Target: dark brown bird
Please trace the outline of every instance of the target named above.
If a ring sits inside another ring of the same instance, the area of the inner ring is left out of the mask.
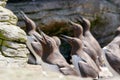
[[[90,57],[88,54],[83,51],[82,46],[82,41],[79,39],[74,37],[70,37],[63,35],[62,34],[62,39],[69,43],[72,47],[71,54],[73,62],[74,63],[76,63],[75,66],[78,71],[77,67],[78,68],[79,68],[80,73],[82,77],[90,77],[94,78],[98,77],[99,73],[99,70],[95,63]]]
[[[42,60],[47,63],[57,65],[62,73],[66,75],[73,75],[78,76],[77,72],[67,63],[65,59],[62,55],[59,50],[59,48],[55,40],[51,37],[50,37],[42,32],[41,31],[42,38],[38,37],[40,36],[34,35],[41,44],[43,49]]]
[[[29,38],[27,39],[28,41],[27,41],[27,45],[30,51],[32,51],[32,53],[30,53],[30,55],[29,55],[29,61],[28,61],[29,63],[41,64],[39,59],[41,58],[39,56],[41,56],[42,53],[42,47],[41,47],[41,44],[37,41],[37,39],[33,36],[33,34],[38,35],[40,37],[42,36],[38,32],[36,32],[36,25],[35,22],[32,20],[22,11],[20,13],[22,14],[20,14],[22,17],[26,25],[26,32],[28,36],[27,36]],[[33,50],[35,51],[34,53]],[[30,47],[30,46],[32,46]],[[40,46],[38,47],[38,46]],[[32,49],[34,49],[32,50]],[[36,54],[36,53],[38,53]],[[38,55],[40,55],[38,56]],[[29,46],[28,46],[29,45]],[[41,62],[42,62],[42,61]]]
[[[95,62],[99,69],[100,69],[99,61],[98,60],[98,56],[95,50],[93,49],[95,48],[91,48],[93,47],[89,44],[88,40],[87,42],[83,35],[83,29],[81,25],[76,23],[72,21],[69,21],[69,23],[70,23],[72,28],[74,32],[74,37],[78,38],[82,41],[83,51],[84,51],[94,60],[92,61],[96,61]]]
[[[120,75],[120,27],[118,27],[115,34],[115,38],[106,46],[103,48],[103,50],[109,63],[115,71],[117,71]]]
[[[26,31],[27,35],[31,35],[30,36],[34,34],[39,36],[40,38],[41,36],[36,30],[37,27],[34,21],[27,16],[22,10],[21,12],[20,12],[23,19],[26,25]]]
[[[28,47],[31,52],[29,60],[29,62],[33,64],[33,63],[38,64],[40,64],[41,65],[43,69],[53,71],[60,72],[58,66],[57,65],[49,64],[42,61],[44,60],[41,59],[43,52],[42,54],[43,51],[41,43],[38,41],[36,37],[33,36],[35,35],[40,38],[42,39],[42,37],[36,30],[36,26],[35,22],[28,17],[27,18],[27,14],[26,16],[25,13],[21,11],[21,14],[23,15],[21,15],[26,24],[26,32],[29,36],[28,37],[27,43],[26,43]]]
[[[62,44],[61,43],[60,39],[56,36],[52,36],[52,37],[55,41],[58,47]]]
[[[90,31],[90,27],[91,25],[89,20],[80,16],[79,18],[76,18],[78,22],[82,25],[83,29],[83,34],[84,38],[91,46],[91,48],[92,46],[98,56],[99,63],[102,67],[103,63],[102,53],[102,49],[98,42],[91,33]]]

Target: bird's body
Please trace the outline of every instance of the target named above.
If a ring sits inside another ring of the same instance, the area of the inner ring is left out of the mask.
[[[78,19],[79,24],[80,23],[83,28],[83,32],[84,40],[87,41],[94,50],[98,57],[100,67],[101,66],[103,65],[103,60],[102,56],[103,52],[102,54],[102,49],[98,42],[91,33],[90,30],[91,25],[89,20],[85,18],[80,17],[81,20]]]
[[[83,30],[82,26],[78,24],[71,21],[72,22],[70,22],[72,26],[71,26],[73,29],[74,33],[74,37],[79,38],[82,42],[82,44],[83,48],[82,48],[84,52],[85,52],[94,60],[92,61],[96,61],[95,62],[99,69],[100,69],[98,58],[98,56],[96,52],[93,47],[93,45],[92,47],[88,40],[88,38],[91,36],[85,36],[87,37],[83,36]],[[92,40],[90,39],[89,39],[90,41]],[[88,37],[87,39],[85,38]]]
[[[120,74],[120,34],[118,34],[117,34],[115,38],[106,46],[103,48],[104,52],[109,63],[112,67],[114,69]],[[119,32],[120,33],[120,27],[119,27],[116,32]]]
[[[93,48],[97,56],[99,63],[100,66],[104,65],[103,64],[103,60],[102,56],[103,52],[102,54],[102,49],[97,41],[92,35],[89,31],[85,33],[84,37],[85,41],[89,42],[89,43]]]
[[[22,17],[26,25],[26,32],[28,36],[28,39],[26,45],[27,45],[29,50],[30,50],[31,54],[30,53],[29,57],[30,55],[29,60],[28,62],[32,64],[41,65],[43,69],[51,71],[60,72],[58,66],[56,65],[47,63],[42,60],[43,53],[43,49],[41,44],[38,40],[34,35],[35,35],[40,38],[42,38],[42,36],[36,31],[36,27],[37,27],[34,21],[32,20],[28,17],[27,18],[27,14],[26,16],[25,13],[21,11],[22,15]]]
[[[80,61],[76,61],[76,64],[77,62],[79,69],[80,67],[79,71],[80,69],[80,73],[82,76],[82,77],[93,77],[94,78],[98,76],[99,72],[99,70],[95,63],[87,53],[83,51],[82,46],[82,41],[80,39],[66,36],[63,35],[62,38],[66,41],[72,46],[71,55],[72,56],[77,55],[75,56],[79,56],[80,59],[78,60]],[[83,72],[81,72],[81,70],[84,71],[84,73],[86,76],[83,76],[83,74]],[[94,74],[91,73],[93,72]],[[75,61],[75,59],[73,60]],[[90,72],[91,70],[92,72]],[[90,71],[87,71],[88,70]],[[92,75],[89,75],[90,74]],[[93,75],[95,76],[92,76]]]
[[[78,76],[77,72],[70,66],[62,55],[59,50],[59,48],[57,44],[56,40],[55,40],[51,37],[47,35],[42,32],[43,38],[41,39],[38,37],[40,36],[34,35],[39,41],[40,42],[41,42],[43,50],[42,59],[43,61],[49,63],[49,64],[53,64],[58,66],[60,71],[64,74],[67,75],[74,75]]]
[[[23,11],[21,11],[21,15],[26,25],[26,32],[28,36],[27,43],[26,43],[31,53],[29,54],[30,58],[29,56],[29,61],[27,62],[33,63],[33,60],[35,64],[41,64],[39,59],[42,53],[42,49],[41,45],[33,35],[38,35],[40,37],[42,36],[36,31],[36,27],[37,27],[34,21],[29,18]]]

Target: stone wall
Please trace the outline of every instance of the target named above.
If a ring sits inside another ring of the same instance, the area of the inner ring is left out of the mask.
[[[6,0],[2,0],[4,1],[0,1],[0,67],[18,67],[23,66],[27,63],[28,59],[28,56],[29,52],[26,46],[27,36],[26,34],[20,27],[16,26],[18,19],[17,17],[13,12],[6,8],[4,8],[6,4]]]

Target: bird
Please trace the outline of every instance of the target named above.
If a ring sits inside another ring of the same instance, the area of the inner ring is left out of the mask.
[[[84,38],[92,47],[95,51],[98,56],[99,64],[99,65],[103,66],[104,64],[104,60],[102,55],[103,53],[102,54],[102,49],[100,45],[96,39],[95,38],[90,31],[91,24],[89,20],[81,16],[77,17],[76,19],[80,24],[83,28],[83,34]]]
[[[20,15],[21,15],[23,20],[24,20],[26,26],[26,30],[24,31],[28,34],[26,35],[31,35],[35,34],[39,36],[40,37],[42,36],[36,31],[37,27],[34,21],[27,16],[23,11],[20,11]],[[38,29],[39,29],[39,28],[38,27]]]
[[[60,73],[59,69],[57,65],[54,65],[46,63],[42,60],[42,57],[41,59],[43,52],[42,54],[43,51],[41,43],[38,41],[36,37],[33,36],[36,35],[40,38],[42,39],[42,35],[41,37],[40,32],[39,34],[36,30],[37,27],[34,21],[27,16],[23,11],[20,11],[21,14],[20,14],[22,17],[26,25],[27,40],[26,44],[28,48],[30,51],[30,53],[28,63],[37,65],[41,65],[44,70],[58,72]],[[40,30],[38,27],[39,31],[40,31]]]
[[[42,37],[41,39],[38,35],[34,35],[34,38],[35,36],[40,43],[41,43],[43,50],[43,52],[42,57],[41,57],[44,62],[51,64],[57,65],[59,68],[60,72],[61,72],[65,75],[71,75],[78,76],[77,71],[76,73],[75,69],[70,66],[62,55],[59,50],[59,48],[56,42],[57,39],[55,40],[51,37],[47,35],[43,32],[41,32]]]
[[[32,35],[34,34],[39,36],[40,38],[41,36],[36,30],[37,27],[34,21],[27,16],[23,11],[21,11],[19,12],[21,16],[25,23],[26,27],[26,31],[25,31],[27,35],[27,43],[26,43],[29,50],[31,51],[31,50],[33,51],[29,54],[29,58],[28,62],[32,64],[34,63],[35,64],[42,64],[39,62],[43,62],[39,60],[41,58],[38,56],[41,56],[42,52],[41,42],[40,44],[35,37]],[[33,52],[34,49],[35,52]],[[39,49],[38,47],[39,45]]]
[[[115,71],[118,71],[116,72],[120,74],[120,55],[119,57],[120,53],[120,26],[119,26],[116,31],[115,34],[115,36],[113,40],[107,45],[103,47],[103,49],[105,56],[108,61],[108,62]]]
[[[99,71],[100,71],[95,63],[87,53],[83,51],[82,46],[82,41],[79,39],[75,37],[65,36],[67,35],[61,35],[61,39],[62,39],[69,43],[71,46],[72,47],[70,55],[71,55],[72,59],[72,61],[75,65],[75,69],[80,72],[78,73],[83,77],[90,77],[95,78],[99,76]]]
[[[61,45],[61,41],[60,41],[59,37],[55,36],[52,36],[52,37],[55,41],[58,47]]]
[[[83,51],[84,51],[91,57],[98,67],[100,71],[101,70],[100,67],[97,53],[96,52],[92,46],[90,45],[88,41],[87,42],[83,35],[83,29],[81,25],[74,22],[70,20],[69,19],[69,24],[70,24],[72,29],[74,33],[74,37],[79,38],[82,42],[83,49],[82,47]]]

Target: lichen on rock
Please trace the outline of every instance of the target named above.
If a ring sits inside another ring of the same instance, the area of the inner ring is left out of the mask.
[[[25,43],[27,40],[26,33],[21,29],[20,28],[20,27],[13,25],[7,25],[3,24],[5,25],[1,25],[0,30],[0,38],[3,39],[13,41],[21,42]]]
[[[4,22],[2,23],[7,22],[7,24],[11,24],[16,25],[18,21],[18,20],[17,16],[13,14],[14,13],[9,10],[5,8],[0,6],[0,22]]]
[[[14,15],[14,13],[8,9],[5,8],[6,2],[8,0],[1,0],[0,3],[0,67],[18,67],[22,66],[27,63],[28,59],[29,50],[28,50],[26,46],[27,36],[25,32],[18,26],[16,26],[16,25],[18,21],[18,19],[16,15]]]
[[[0,0],[0,6],[5,7],[6,5],[6,1],[8,0]]]

